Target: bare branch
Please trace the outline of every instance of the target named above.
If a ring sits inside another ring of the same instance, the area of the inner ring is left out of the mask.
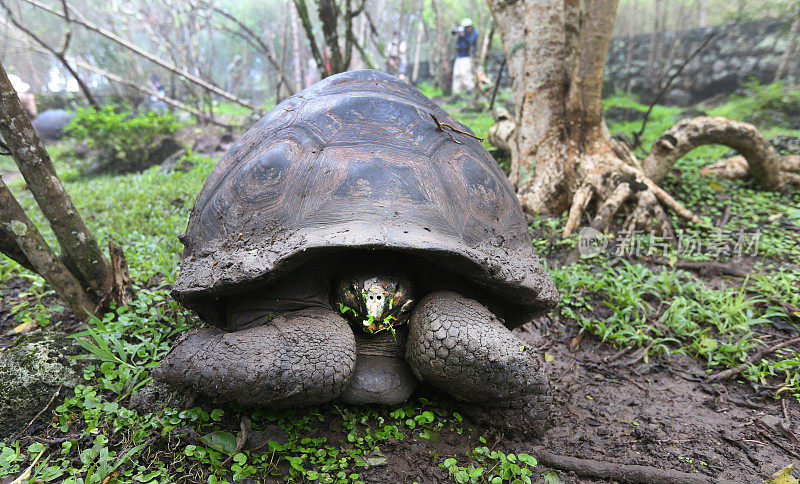
[[[199,86],[238,104],[253,110],[259,110],[256,106],[190,73],[183,69],[179,68],[156,56],[144,50],[128,41],[105,29],[95,24],[90,22],[72,6],[68,4],[69,9],[79,18],[73,19],[73,22],[99,34],[111,40],[125,48],[178,75]],[[35,0],[21,0],[27,3],[61,18],[65,18],[65,13],[59,12]]]
[[[714,31],[709,35],[707,37],[701,45],[696,48],[666,82],[656,97],[649,106],[643,118],[641,127],[638,132],[633,133],[634,143],[633,149],[638,148],[641,144],[641,138],[646,126],[649,117],[654,107],[662,98],[677,77],[681,74],[685,67],[716,35],[718,31]]]
[[[312,26],[308,9],[305,0],[293,0],[295,5],[303,27],[309,42],[312,54],[317,64],[322,77],[326,77],[330,74],[328,71],[316,41]]]
[[[261,37],[254,32],[242,22],[228,12],[211,4],[205,4],[204,7],[235,23],[242,33],[237,33],[231,30],[227,30],[230,32],[236,34],[245,40],[244,37],[248,37],[254,41],[249,43],[264,53],[268,61],[276,70],[280,72],[281,68],[270,46],[263,41]]]
[[[8,19],[15,27],[41,46],[48,52],[55,56],[59,61],[76,81],[82,93],[83,93],[90,105],[99,108],[99,104],[95,99],[87,85],[83,81],[75,70],[69,64],[64,57],[64,53],[68,47],[71,33],[67,28],[60,53],[47,44],[38,36],[34,32],[23,25],[17,20],[11,9],[7,4],[5,0],[0,0],[0,5],[6,11]]]

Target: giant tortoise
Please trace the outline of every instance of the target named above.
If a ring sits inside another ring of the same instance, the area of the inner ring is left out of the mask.
[[[558,297],[553,283],[534,254],[526,222],[513,190],[500,168],[469,130],[408,83],[371,69],[333,75],[281,103],[253,126],[227,153],[212,172],[197,199],[181,242],[186,246],[173,295],[214,327],[189,332],[178,340],[155,372],[160,381],[242,404],[281,408],[313,405],[339,399],[343,402],[393,404],[407,400],[420,381],[451,394],[474,419],[535,434],[545,426],[548,407],[548,383],[538,356],[509,330],[554,307]]]

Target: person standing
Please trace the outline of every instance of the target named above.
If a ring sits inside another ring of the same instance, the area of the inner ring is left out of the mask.
[[[387,47],[387,73],[391,74],[404,80],[408,80],[406,73],[407,64],[406,55],[407,46],[401,35],[398,31],[394,31],[391,41]]]
[[[474,88],[474,80],[472,68],[473,58],[476,52],[477,45],[478,33],[474,28],[470,18],[463,19],[459,28],[453,30],[453,34],[456,35],[456,57],[453,67],[452,90],[455,94],[466,91],[469,95]]]
[[[30,85],[26,83],[18,76],[14,74],[8,74],[9,79],[18,96],[23,107],[30,119],[34,119],[38,114],[38,110],[37,108],[34,94],[28,92]]]

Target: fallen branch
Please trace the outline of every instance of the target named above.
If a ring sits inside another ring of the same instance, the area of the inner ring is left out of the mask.
[[[41,458],[45,455],[45,450],[41,451],[25,471],[21,474],[15,479],[10,482],[10,484],[21,484],[27,482],[31,476],[33,470],[38,463]]]
[[[68,20],[89,30],[93,31],[152,62],[185,79],[227,99],[252,110],[258,110],[258,108],[246,101],[182,69],[177,67],[158,57],[144,50],[128,41],[105,29],[87,20],[73,7],[67,3],[66,4],[75,16],[70,18],[67,13],[63,13],[53,9],[35,0],[21,0],[26,3],[66,20]]]
[[[667,260],[653,257],[652,261],[657,264],[662,265],[697,271],[704,275],[709,275],[724,274],[742,278],[747,277],[747,273],[742,271],[732,264],[721,263],[716,261],[695,261],[677,260],[674,264]]]
[[[764,357],[784,348],[797,343],[800,343],[800,337],[796,337],[760,351],[747,360],[748,362],[753,364],[758,362]],[[743,365],[740,365],[718,373],[709,377],[707,381],[717,381],[729,378],[740,373]]]
[[[701,474],[693,474],[670,470],[660,469],[648,466],[619,464],[588,459],[584,459],[560,455],[550,453],[542,447],[537,446],[532,449],[532,453],[541,465],[591,478],[613,480],[629,483],[666,484],[708,484],[716,482],[708,477]]]
[[[455,139],[455,137],[449,132],[443,128],[447,128],[454,132],[473,138],[483,143],[483,139],[478,137],[475,135],[457,128],[447,123],[444,123],[438,120],[434,114],[430,114],[431,118],[432,118],[436,125],[438,130],[447,134],[448,134],[453,141],[458,144],[463,144],[463,143]]]
[[[788,454],[800,460],[800,453],[799,453],[788,447],[778,441],[773,437],[772,438],[771,432],[759,429],[759,434],[766,440],[770,441],[774,445],[778,447]]]
[[[21,429],[11,441],[17,440],[50,406],[60,393],[63,387],[63,384],[61,384],[45,406],[30,420],[26,426]]]

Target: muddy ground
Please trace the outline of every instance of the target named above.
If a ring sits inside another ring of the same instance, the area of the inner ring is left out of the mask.
[[[777,402],[768,391],[757,395],[749,385],[739,383],[709,384],[701,360],[681,355],[650,357],[645,364],[641,351],[620,352],[590,336],[582,337],[576,349],[572,347],[578,332],[562,328],[548,316],[519,328],[515,333],[529,344],[554,358],[546,364],[555,392],[554,425],[541,439],[529,440],[488,430],[487,446],[510,453],[528,452],[536,456],[533,446],[541,445],[554,453],[621,464],[636,464],[688,472],[698,472],[722,482],[759,483],[791,462],[800,465],[800,446],[772,427],[769,416],[800,422],[800,405],[790,397]],[[447,472],[439,466],[439,456],[461,454],[471,450],[469,441],[453,432],[438,441],[398,442],[394,448],[383,449],[388,458],[387,467],[363,474],[369,482],[440,482],[447,479]],[[558,475],[564,483],[613,482],[592,480],[559,471]]]

